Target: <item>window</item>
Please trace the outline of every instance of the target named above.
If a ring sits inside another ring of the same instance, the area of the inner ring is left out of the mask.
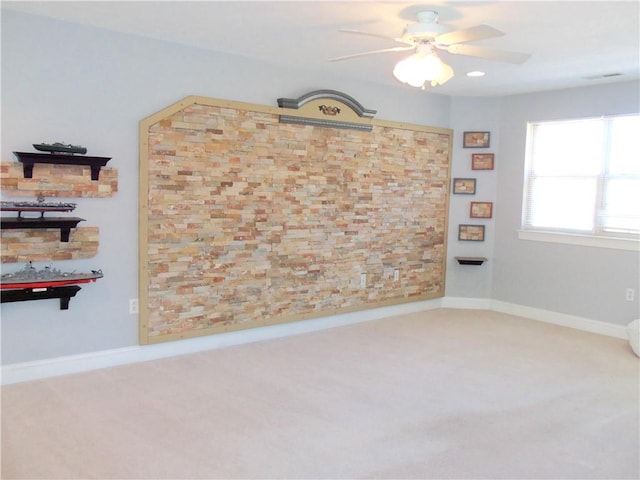
[[[606,237],[624,237],[637,240],[640,230],[640,115],[626,115],[576,120],[534,123],[528,125],[522,228],[528,230]]]

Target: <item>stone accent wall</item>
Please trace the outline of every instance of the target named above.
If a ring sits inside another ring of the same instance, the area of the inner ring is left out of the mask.
[[[47,197],[80,198],[105,198],[112,197],[118,190],[117,169],[102,166],[98,181],[91,181],[90,167],[86,166],[43,164],[34,164],[32,178],[24,178],[22,162],[0,162],[0,186],[4,195],[19,196],[30,196],[35,198],[39,195]]]
[[[91,258],[97,254],[99,243],[99,227],[85,227],[79,226],[70,230],[69,242],[60,242],[60,229],[29,229],[3,230],[0,248],[2,263],[29,262],[27,261],[41,262]]]
[[[213,105],[192,104],[150,125],[146,158],[141,158],[141,172],[146,183],[141,237],[146,237],[146,264],[141,266],[148,284],[142,285],[141,300],[148,296],[148,305],[141,305],[141,343],[156,342],[442,296],[444,292],[447,207],[451,134],[439,129],[374,122],[373,132],[280,124],[276,113]],[[361,287],[361,273],[367,273],[367,287]],[[394,269],[399,269],[399,279],[394,281]]]

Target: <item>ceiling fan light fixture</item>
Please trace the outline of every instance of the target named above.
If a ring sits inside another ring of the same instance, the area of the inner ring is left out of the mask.
[[[440,58],[430,49],[424,51],[420,51],[404,59],[397,63],[393,71],[394,76],[403,83],[406,83],[414,87],[422,87],[426,82],[441,84],[450,79],[453,75],[453,71],[451,67],[442,62]]]
[[[500,50],[488,47],[468,44],[470,42],[503,36],[504,32],[484,24],[452,31],[448,27],[439,24],[437,10],[426,10],[417,12],[417,22],[406,26],[400,38],[348,29],[340,30],[345,32],[384,38],[405,45],[353,54],[335,58],[329,61],[341,60],[381,53],[414,50],[413,55],[398,62],[393,69],[393,75],[401,82],[419,88],[441,85],[454,77],[453,69],[439,58],[436,51],[444,51],[449,54],[460,55],[517,64],[521,64],[529,58],[530,54]],[[480,76],[480,73],[472,73],[468,76]]]
[[[394,67],[393,74],[400,82],[405,83],[416,83],[419,79],[418,77],[420,73],[418,63],[418,58],[414,55],[412,55],[398,62]]]

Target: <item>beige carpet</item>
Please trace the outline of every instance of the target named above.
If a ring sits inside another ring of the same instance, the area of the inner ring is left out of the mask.
[[[532,479],[563,478],[637,479],[639,475],[639,362],[624,341],[491,312],[442,309],[353,325],[276,340],[4,387],[2,393],[2,478],[123,478],[476,478]]]

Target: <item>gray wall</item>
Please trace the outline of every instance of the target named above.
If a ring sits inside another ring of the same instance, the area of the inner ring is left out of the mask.
[[[30,150],[31,143],[60,141],[85,145],[90,155],[114,157],[108,165],[119,170],[119,192],[110,199],[77,199],[74,214],[85,219],[84,225],[100,227],[99,255],[89,260],[60,262],[55,265],[64,270],[102,268],[106,277],[83,288],[71,301],[69,311],[60,311],[55,300],[10,303],[2,304],[2,363],[7,364],[136,345],[138,331],[137,316],[128,314],[128,299],[137,297],[138,143],[138,121],[189,95],[198,95],[276,106],[278,97],[295,97],[320,88],[339,90],[354,97],[366,107],[378,110],[376,118],[443,127],[449,127],[449,97],[430,94],[401,85],[394,89],[374,84],[292,70],[283,72],[281,67],[193,48],[33,16],[2,9],[2,161],[16,161],[12,151]],[[23,265],[2,265],[3,271],[15,271]]]
[[[640,317],[640,252],[521,240],[517,239],[521,218],[527,122],[630,113],[639,111],[640,82],[635,81],[622,83],[494,98],[455,97],[451,101],[450,122],[456,133],[453,154],[453,176],[478,178],[478,191],[474,197],[452,195],[450,205],[447,280],[447,296],[491,299],[622,325]],[[470,167],[471,150],[461,148],[462,134],[466,130],[489,130],[492,134],[491,151],[496,154],[496,171],[472,171]],[[487,238],[484,244],[457,241],[457,227],[459,223],[482,223],[486,225]],[[468,206],[471,199],[479,201],[494,201],[494,219],[489,221],[471,221],[468,216]],[[455,255],[488,257],[489,261],[481,267],[460,266],[453,259]],[[625,290],[632,287],[637,294],[634,302],[625,301]]]
[[[450,201],[447,278],[446,283],[446,295],[454,297],[489,298],[491,294],[493,264],[495,263],[494,242],[494,234],[495,216],[500,213],[496,200],[497,171],[500,167],[501,157],[499,149],[500,137],[500,119],[502,98],[454,97],[451,101],[451,124],[455,130],[452,163],[452,178],[476,178],[476,195],[451,195]],[[491,132],[490,149],[463,149],[463,131],[487,131]],[[458,241],[458,228],[459,224],[485,225],[485,242]],[[470,201],[483,201],[494,202],[493,219],[471,219],[469,215]],[[471,157],[472,153],[495,153],[495,169],[491,171],[471,170]],[[489,260],[481,266],[459,265],[455,259],[456,256],[484,257]]]
[[[514,96],[504,98],[501,112],[497,201],[500,213],[496,216],[494,249],[496,260],[493,268],[492,297],[497,300],[569,314],[625,326],[632,320],[640,317],[639,295],[640,257],[638,252],[520,240],[517,235],[521,219],[526,123],[532,121],[564,119],[638,112],[640,86],[637,81],[618,84]],[[625,302],[625,288],[635,288],[636,302]]]
[[[63,270],[102,268],[106,277],[82,289],[67,311],[60,311],[54,300],[2,305],[2,364],[7,364],[137,345],[137,317],[128,313],[128,299],[137,297],[138,121],[187,95],[200,95],[276,106],[277,97],[296,97],[315,89],[330,88],[352,95],[366,107],[378,110],[377,118],[454,128],[453,175],[478,177],[478,200],[494,201],[494,219],[487,222],[487,240],[481,244],[457,243],[457,224],[468,221],[468,198],[451,197],[448,255],[482,255],[490,259],[483,267],[461,267],[448,260],[447,296],[496,299],[621,324],[640,316],[637,306],[624,301],[624,289],[633,286],[638,294],[638,253],[517,241],[520,216],[526,121],[638,110],[638,83],[501,98],[457,98],[435,95],[400,85],[395,88],[295,70],[282,71],[281,67],[193,48],[2,10],[2,161],[15,161],[12,151],[28,149],[32,142],[61,141],[86,145],[91,155],[114,157],[109,164],[119,170],[119,192],[111,199],[79,199],[75,213],[100,229],[99,255],[89,260],[63,262]],[[463,130],[491,130],[493,152],[497,154],[495,172],[470,172],[470,151],[460,148]],[[13,271],[22,265],[3,265],[3,271]]]

